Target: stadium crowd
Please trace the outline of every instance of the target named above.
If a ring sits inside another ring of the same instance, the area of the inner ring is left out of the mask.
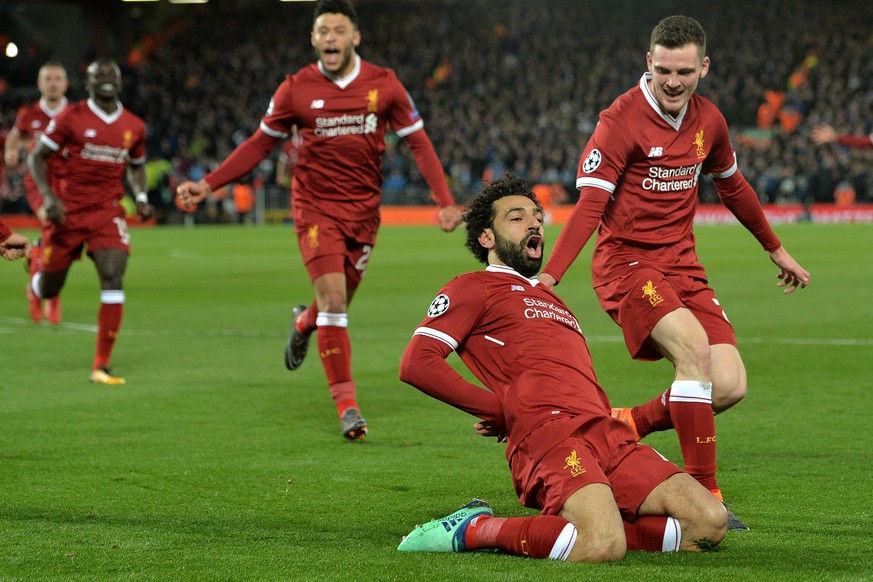
[[[669,0],[653,4],[624,0],[606,3],[551,0],[545,10],[527,3],[496,0],[460,1],[368,0],[357,2],[362,19],[362,57],[395,69],[424,115],[429,133],[459,201],[464,201],[485,178],[498,177],[508,169],[534,183],[562,184],[572,202],[578,158],[602,111],[616,96],[635,85],[646,66],[640,55],[647,47],[650,27],[666,14],[683,13],[697,18],[706,27],[712,67],[698,91],[718,104],[730,124],[741,168],[764,202],[833,202],[835,189],[852,189],[857,201],[873,201],[872,152],[812,144],[808,131],[817,123],[828,122],[844,133],[869,134],[873,129],[873,7],[865,0],[846,0],[837,11],[825,3],[797,0],[775,3],[740,0],[729,3]],[[149,158],[157,169],[149,176],[157,203],[169,204],[173,185],[182,179],[199,180],[255,129],[275,87],[285,74],[311,62],[309,4],[290,3],[237,9],[207,5],[139,40],[147,49],[135,67],[120,58],[128,82],[122,99],[149,127]],[[390,139],[385,155],[385,203],[426,203],[429,194],[408,150]],[[9,173],[2,212],[27,208],[14,202],[17,175]],[[277,151],[261,165],[254,179],[273,186]],[[715,189],[706,180],[700,194],[704,202],[716,201]],[[14,104],[4,103],[2,120],[8,128],[14,116]]]

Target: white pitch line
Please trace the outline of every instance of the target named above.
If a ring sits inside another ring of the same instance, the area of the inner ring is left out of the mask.
[[[122,327],[121,334],[132,336],[175,337],[241,337],[260,338],[287,337],[287,331],[275,332],[263,330],[247,330],[219,329],[207,330],[151,329],[134,329]],[[850,346],[873,346],[873,338],[775,338],[741,337],[737,340],[742,344],[808,345],[813,346]],[[46,323],[39,324],[49,329],[54,328],[63,330],[96,333],[97,326],[65,321],[57,326],[51,326]],[[587,341],[593,343],[624,343],[621,335],[586,336]],[[35,325],[28,319],[22,318],[0,317],[0,324],[23,327]],[[14,334],[17,330],[13,327],[0,327],[0,334]],[[356,333],[356,337],[381,337],[374,334]]]

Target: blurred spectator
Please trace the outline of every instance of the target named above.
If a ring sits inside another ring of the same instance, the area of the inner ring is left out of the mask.
[[[428,130],[459,202],[478,189],[482,179],[509,169],[533,182],[562,182],[573,203],[577,162],[601,112],[625,89],[626,79],[640,76],[646,65],[639,52],[648,48],[650,28],[666,14],[681,13],[696,17],[709,33],[715,67],[698,89],[730,118],[740,166],[764,202],[775,202],[788,175],[795,183],[795,195],[832,202],[836,182],[851,180],[859,201],[873,201],[873,150],[816,148],[810,139],[810,128],[826,122],[842,133],[864,136],[873,132],[873,4],[867,0],[845,0],[836,11],[831,4],[806,0],[778,3],[743,0],[717,4],[702,0],[663,0],[658,3],[618,0],[607,3],[550,0],[548,10],[520,0],[476,0],[465,3],[462,11],[454,0],[370,0],[360,3],[364,58],[395,70],[428,122]],[[151,129],[150,142],[181,172],[173,177],[197,180],[255,129],[270,99],[270,88],[311,60],[310,34],[311,6],[302,2],[276,5],[209,3],[164,26],[164,40],[137,57],[139,65],[130,73],[130,109],[145,119]],[[406,190],[427,190],[407,150],[386,152],[385,176],[390,185],[406,182]],[[711,184],[704,180],[700,189],[701,201],[717,200]],[[234,21],[234,43],[227,42],[226,22]],[[255,176],[272,183],[276,175]],[[197,20],[197,35],[187,33]],[[415,194],[399,197],[415,203]],[[731,59],[718,55],[730,49]]]

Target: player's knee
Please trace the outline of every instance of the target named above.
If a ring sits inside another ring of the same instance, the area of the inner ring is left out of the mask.
[[[722,503],[713,498],[712,502],[708,503],[698,511],[695,518],[693,542],[696,549],[703,551],[710,549],[716,546],[724,539],[727,529],[727,511]]]
[[[744,369],[737,369],[726,372],[722,370],[716,370],[713,375],[712,404],[716,413],[721,412],[739,403],[745,396],[747,392],[747,388],[746,377]]]
[[[739,403],[746,396],[746,384],[738,384],[730,385],[721,390],[716,390],[716,384],[713,384],[713,400],[712,405],[715,412],[719,413],[724,411]]]
[[[627,547],[623,528],[615,531],[591,533],[580,531],[576,542],[568,558],[569,562],[605,562],[622,560],[625,556]]]

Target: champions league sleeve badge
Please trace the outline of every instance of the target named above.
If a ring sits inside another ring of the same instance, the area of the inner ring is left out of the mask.
[[[433,300],[428,309],[427,312],[428,317],[436,317],[446,312],[450,304],[450,300],[448,296],[444,294],[440,294]]]
[[[590,173],[594,171],[598,168],[601,163],[602,159],[602,155],[598,149],[593,149],[589,154],[585,160],[582,165],[582,169],[584,173]]]

